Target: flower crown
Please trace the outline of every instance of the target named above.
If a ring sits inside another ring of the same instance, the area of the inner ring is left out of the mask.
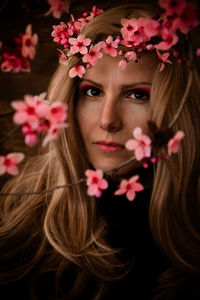
[[[60,50],[59,63],[67,64],[68,58],[73,55],[78,55],[81,59],[81,64],[74,65],[69,72],[70,77],[78,76],[81,78],[87,69],[95,65],[98,60],[103,56],[103,52],[113,57],[117,56],[117,48],[125,45],[126,51],[120,49],[119,54],[122,58],[118,65],[123,69],[126,68],[127,63],[132,60],[137,62],[141,57],[141,52],[145,50],[150,51],[155,50],[161,63],[160,71],[164,70],[165,63],[170,63],[168,50],[178,44],[180,34],[187,35],[190,30],[199,24],[196,7],[194,3],[183,0],[178,0],[174,1],[168,0],[160,0],[159,4],[163,11],[159,19],[145,18],[141,17],[138,19],[134,18],[128,19],[123,18],[121,21],[121,34],[117,36],[113,36],[109,35],[104,41],[101,41],[94,45],[91,44],[91,40],[80,33],[86,24],[104,11],[94,6],[90,14],[85,12],[81,18],[74,20],[73,16],[71,21],[66,24],[62,22],[58,25],[54,25],[52,35],[54,37],[53,41],[63,46],[65,50]],[[178,62],[181,63],[188,59],[184,52],[184,48],[180,51],[174,50],[173,55],[178,58]],[[200,49],[197,49],[197,55],[200,55]],[[164,51],[161,55],[160,50]]]

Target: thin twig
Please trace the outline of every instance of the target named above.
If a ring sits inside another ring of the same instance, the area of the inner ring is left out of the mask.
[[[35,192],[26,192],[8,193],[0,193],[0,196],[13,196],[30,195],[37,195],[42,194],[51,193],[55,190],[57,189],[66,188],[70,186],[76,185],[86,181],[86,178],[82,178],[74,183],[71,183],[59,186],[52,187],[51,189]],[[133,157],[123,163],[112,169],[109,169],[104,171],[104,175],[113,171],[117,171],[130,163],[135,160],[135,157]]]
[[[0,141],[0,143],[2,143],[10,136],[17,130],[19,130],[17,129],[21,126],[19,125],[15,127],[9,132],[7,132],[9,133],[5,135]]]
[[[30,195],[37,195],[41,194],[52,193],[54,190],[64,188],[78,184],[83,182],[87,180],[85,179],[81,179],[77,181],[78,182],[62,185],[53,187],[53,188],[41,191],[35,192],[25,192],[9,193],[0,193],[0,196],[13,196]]]
[[[2,118],[6,117],[10,115],[13,115],[14,113],[15,112],[10,112],[8,113],[0,114],[0,118]]]
[[[114,172],[115,172],[127,165],[131,163],[131,162],[135,160],[135,157],[133,157],[128,160],[124,162],[118,166],[114,168],[106,170],[103,172],[105,176],[107,173]]]

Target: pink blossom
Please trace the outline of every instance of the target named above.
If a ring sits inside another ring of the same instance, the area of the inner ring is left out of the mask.
[[[102,190],[108,189],[107,188],[108,186],[108,182],[103,178],[103,171],[101,170],[96,170],[96,171],[88,169],[89,170],[86,170],[85,174],[87,177],[87,181],[86,183],[88,187],[87,193],[89,194],[87,195],[99,197],[102,195]]]
[[[30,72],[29,63],[25,58],[17,56],[16,54],[10,54],[6,52],[3,53],[3,58],[4,58],[2,63],[1,64],[1,70],[4,72],[10,72],[10,71],[14,73],[18,73],[19,71]]]
[[[170,54],[169,52],[166,52],[161,55],[159,51],[158,50],[156,51],[159,58],[161,62],[160,72],[161,71],[164,69],[165,65],[164,63],[168,63],[172,64],[173,63],[169,60],[168,59],[168,58]]]
[[[76,76],[79,76],[81,79],[82,77],[85,72],[85,68],[81,65],[75,65],[69,72],[69,76],[72,78]]]
[[[148,44],[146,47],[147,50],[150,51],[154,50],[154,45],[152,44]]]
[[[184,135],[185,134],[181,131],[178,131],[174,136],[173,138],[169,140],[168,145],[168,154],[171,155],[171,153],[177,153],[179,148],[180,141],[183,139]]]
[[[16,73],[20,71],[21,67],[20,59],[15,55],[11,55],[8,53],[3,53],[4,59],[2,63],[1,64],[1,71],[4,72],[8,72],[13,71],[11,72]]]
[[[46,16],[51,14],[51,12],[53,16],[58,19],[61,17],[63,11],[68,12],[69,12],[69,7],[70,1],[68,0],[47,0],[47,1],[51,7],[50,7],[49,11],[45,14]]]
[[[187,34],[190,29],[198,25],[199,23],[197,15],[197,8],[194,2],[188,2],[184,7],[184,8],[180,14],[174,19],[172,27],[175,30],[179,29],[182,33]]]
[[[81,32],[82,30],[88,22],[86,18],[80,18],[75,21],[74,22],[74,27],[79,34],[80,30]]]
[[[46,107],[50,103],[46,100],[45,99],[46,93],[41,93],[39,96],[27,95],[24,96],[24,100],[17,101],[13,101],[12,100],[11,105],[16,111],[13,118],[15,123],[18,124],[22,124],[27,123],[34,128],[37,128],[39,120],[39,117],[41,117],[41,115],[39,115],[39,106]],[[45,116],[47,112],[47,108],[43,113]]]
[[[93,6],[91,14],[95,16],[96,16],[102,13],[104,11],[102,9],[98,8],[95,6]]]
[[[162,41],[156,45],[155,46],[156,49],[161,50],[168,50],[174,45],[178,42],[178,35],[177,37],[176,32],[172,27],[172,26],[171,22],[166,22],[165,24],[164,22],[160,28],[160,34],[162,38]]]
[[[101,58],[103,55],[101,51],[100,53],[101,47],[102,44],[97,43],[99,44],[94,45],[96,46],[91,46],[89,52],[85,55],[84,55],[82,59],[84,63],[88,63],[92,65],[93,67],[96,64],[97,60]]]
[[[183,10],[186,4],[185,0],[160,0],[159,3],[160,6],[165,9],[167,17],[168,16],[172,16],[174,14],[180,14]]]
[[[125,147],[129,150],[134,150],[135,152],[135,156],[138,161],[144,158],[149,157],[150,157],[151,153],[151,139],[146,135],[142,133],[142,129],[140,127],[136,127],[133,132],[133,136],[136,138],[127,141]]]
[[[38,41],[38,35],[35,33],[36,34],[32,35],[32,25],[30,24],[26,27],[25,34],[22,35],[22,46],[21,50],[22,56],[26,58],[29,57],[31,59],[33,59],[35,56],[36,51],[35,50],[35,46],[37,45]]]
[[[87,38],[82,34],[80,35],[76,38],[69,38],[69,43],[73,46],[71,47],[70,48],[70,52],[74,54],[79,52],[84,55],[85,54],[88,52],[87,46],[89,46],[91,42],[91,40]]]
[[[50,126],[47,132],[47,134],[44,139],[42,145],[43,146],[45,147],[48,143],[48,142],[53,140],[57,138],[62,128],[63,129],[68,127],[68,124],[66,123],[62,123],[64,124],[50,124]]]
[[[118,43],[119,45],[118,39],[117,41],[113,41],[113,37],[111,35],[109,36],[108,37],[104,43],[103,45],[102,43],[102,48],[104,52],[112,56],[113,57],[117,56],[117,52],[116,48],[118,48]]]
[[[120,60],[119,65],[119,67],[123,70],[125,70],[127,66],[127,61],[125,60]]]
[[[114,192],[114,195],[119,195],[126,194],[126,196],[129,201],[133,201],[135,199],[136,193],[137,192],[144,190],[144,187],[138,182],[139,176],[137,175],[133,176],[128,180],[124,179],[123,179],[120,184],[119,189]]]
[[[93,19],[94,17],[103,12],[104,11],[100,9],[95,6],[94,6],[91,13],[89,14],[86,12],[83,13],[83,17],[79,18],[76,20],[75,21],[73,15],[71,15],[72,19],[72,21],[67,23],[68,28],[76,35],[80,33],[87,23]],[[74,34],[71,34],[71,38],[72,36]]]
[[[123,37],[125,40],[129,40],[129,37],[133,35],[138,29],[139,25],[138,27],[138,20],[136,18],[128,19],[122,18],[121,23],[123,27],[121,28],[121,32]]]
[[[129,37],[134,43],[133,42],[134,47],[138,48],[138,47],[142,46],[140,45],[142,44],[149,40],[149,39],[144,32],[144,30],[142,27],[137,30],[139,31],[136,31],[133,35]]]
[[[135,19],[135,18],[128,20],[123,18],[121,22],[124,27],[121,30],[124,39],[125,40],[120,43],[127,46],[130,42],[130,46],[131,48],[131,43],[132,41],[132,46],[137,47],[137,48],[142,46],[140,45],[151,39],[145,34],[144,27],[145,26],[146,26],[148,34],[153,33],[154,34],[152,27],[148,31],[148,27],[143,18]]]
[[[60,53],[59,58],[59,63],[67,66],[68,62],[68,58],[67,54],[63,51],[59,49],[58,49]]]
[[[15,101],[11,102],[11,105],[16,111],[13,118],[14,123],[19,124],[21,124],[28,123],[31,127],[36,128],[38,127],[39,121],[36,111],[36,107],[38,104],[38,99],[30,95],[25,95],[24,99],[26,100],[22,101]]]
[[[47,119],[53,124],[62,124],[67,118],[67,106],[65,104],[58,102],[54,102],[50,107],[48,112],[46,116],[46,120]]]
[[[24,159],[24,154],[22,153],[17,153],[13,152],[15,153],[10,153],[5,156],[0,156],[0,175],[4,175],[2,174],[7,173],[13,175],[17,175],[19,172],[18,168],[18,164]]]
[[[24,101],[12,101],[11,106],[17,111],[14,115],[14,122],[18,124],[23,124],[22,131],[25,135],[25,143],[29,146],[34,146],[37,141],[37,134],[42,132],[46,134],[45,139],[43,144],[46,145],[48,141],[56,138],[61,128],[65,128],[69,125],[65,122],[67,118],[67,105],[63,103],[57,102],[50,104],[48,100],[45,100],[46,93],[43,93],[38,96],[26,95],[25,94]]]
[[[160,24],[158,21],[148,18],[139,18],[139,23],[140,27],[142,27],[146,36],[149,41],[150,39],[150,38],[159,34],[159,30]]]
[[[129,51],[125,53],[125,57],[129,62],[131,60],[136,61],[137,60],[137,56],[136,52],[132,51]]]
[[[200,49],[199,47],[196,51],[197,56],[200,56]]]
[[[32,127],[28,124],[25,124],[24,126],[23,124],[22,131],[25,135],[25,144],[31,147],[35,146],[35,145],[37,142],[37,132],[31,128]]]
[[[162,41],[156,45],[155,46],[156,49],[161,50],[169,50],[173,45],[177,43],[178,39],[177,35],[175,35],[171,38],[170,38],[167,40]]]
[[[53,31],[51,35],[54,37],[53,41],[59,44],[61,44],[66,48],[70,47],[69,46],[68,39],[73,36],[74,30],[72,28],[68,27],[65,23],[62,22],[58,25],[53,25]]]
[[[122,40],[121,43],[121,45],[123,45],[130,48],[135,47],[134,42],[133,40]]]

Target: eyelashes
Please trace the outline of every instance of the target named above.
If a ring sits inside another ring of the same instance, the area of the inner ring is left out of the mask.
[[[148,87],[137,87],[127,91],[127,90],[123,92],[121,96],[127,99],[132,99],[138,101],[145,101],[149,100],[150,96],[150,88]],[[80,90],[83,95],[90,97],[97,97],[102,95],[103,93],[103,91],[99,88],[95,86],[87,84],[86,85],[80,86]]]
[[[80,87],[80,89],[84,95],[92,97],[98,96],[103,92],[100,89],[94,86],[89,85],[85,85],[82,87]]]
[[[130,91],[129,96],[132,98],[136,100],[149,100],[150,96],[150,88],[135,88],[137,89],[132,89],[134,90]]]

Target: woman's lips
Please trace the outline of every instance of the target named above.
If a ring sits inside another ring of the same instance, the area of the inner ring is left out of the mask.
[[[113,142],[99,141],[94,143],[98,146],[99,149],[104,151],[107,152],[114,152],[119,151],[123,149],[124,149],[124,145],[123,145]]]

